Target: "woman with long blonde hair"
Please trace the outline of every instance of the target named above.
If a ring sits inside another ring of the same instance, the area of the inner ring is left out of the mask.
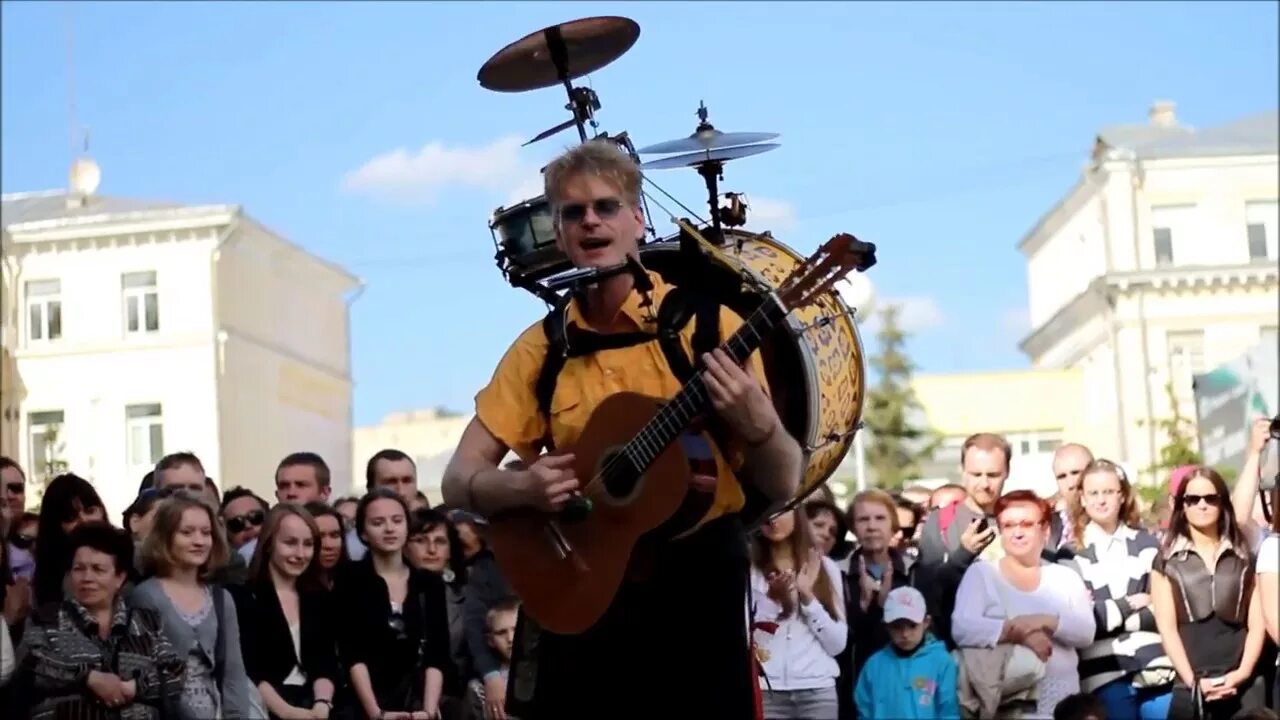
[[[848,629],[844,616],[844,599],[840,569],[818,547],[805,514],[792,509],[773,518],[753,537],[750,576],[751,602],[754,609],[752,631],[757,656],[766,678],[761,678],[765,720],[803,719],[808,720],[836,720],[838,713],[836,682],[840,670],[835,658],[846,646]]]
[[[212,575],[227,564],[231,552],[217,520],[217,512],[203,499],[181,490],[161,502],[156,509],[152,530],[143,543],[140,554],[140,570],[146,579],[133,590],[135,604],[158,611],[164,632],[185,664],[180,710],[182,718],[248,718],[256,716],[254,694],[243,663],[238,616],[231,594],[209,581]]]

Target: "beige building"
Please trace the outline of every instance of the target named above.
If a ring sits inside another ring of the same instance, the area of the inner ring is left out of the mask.
[[[419,486],[434,505],[442,501],[440,489],[443,472],[472,416],[468,414],[453,413],[442,409],[420,409],[386,414],[379,424],[355,428],[353,432],[351,466],[354,493],[362,493],[366,486],[366,467],[369,458],[382,449],[398,449],[412,457],[417,465]]]
[[[1105,128],[1096,137],[1093,154],[1076,185],[1042,217],[1018,245],[1027,262],[1031,331],[1020,345],[1037,369],[1075,369],[1082,377],[1083,416],[1100,452],[1145,468],[1157,456],[1162,442],[1153,423],[1172,412],[1164,389],[1171,383],[1185,415],[1195,417],[1190,376],[1236,357],[1260,341],[1275,344],[1280,298],[1277,138],[1278,113],[1271,111],[1200,131],[1179,123],[1172,102],[1153,105],[1147,124]]]
[[[360,286],[357,278],[282,238],[234,205],[185,206],[97,195],[97,167],[79,162],[71,190],[3,195],[3,337],[14,361],[5,371],[4,436],[33,481],[61,464],[94,482],[114,518],[134,499],[141,478],[163,454],[186,449],[198,454],[220,486],[243,485],[271,496],[274,467],[283,456],[296,450],[316,450],[338,470],[337,486],[348,484],[341,471],[351,466],[350,304]]]
[[[931,463],[924,467],[924,484],[930,486],[959,481],[960,450],[966,437],[979,432],[993,432],[1006,437],[1011,447],[1010,477],[1005,490],[1031,489],[1047,497],[1056,492],[1051,467],[1053,451],[1064,442],[1079,442],[1094,447],[1104,447],[1106,439],[1088,424],[1085,415],[1083,374],[1077,369],[1037,370],[936,374],[920,374],[913,379],[913,388],[924,410],[923,423],[941,435],[942,442]]]

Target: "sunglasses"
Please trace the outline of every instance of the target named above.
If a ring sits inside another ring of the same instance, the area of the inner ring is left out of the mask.
[[[25,494],[25,485],[21,482],[12,482],[5,485],[7,492],[11,494]]]
[[[262,525],[265,519],[264,511],[256,510],[243,515],[226,519],[225,524],[228,531],[232,533],[239,533],[251,527],[257,527]]]
[[[559,207],[559,219],[565,223],[579,223],[586,217],[587,208],[590,207],[596,216],[602,220],[609,220],[616,216],[623,207],[622,201],[616,198],[601,198],[593,201],[589,204],[579,203],[564,204]]]
[[[1220,505],[1221,497],[1215,493],[1213,494],[1201,495],[1187,494],[1183,495],[1180,500],[1181,504],[1185,507],[1191,507],[1200,504],[1202,501],[1209,506],[1216,507]]]

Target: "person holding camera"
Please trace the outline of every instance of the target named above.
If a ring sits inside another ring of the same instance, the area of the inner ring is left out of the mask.
[[[1269,517],[1276,512],[1275,506],[1269,507],[1266,499],[1260,491],[1262,474],[1267,447],[1270,441],[1280,439],[1280,416],[1273,418],[1255,418],[1250,427],[1246,459],[1233,489],[1231,498],[1237,521],[1249,542],[1250,548],[1256,552],[1269,532]]]

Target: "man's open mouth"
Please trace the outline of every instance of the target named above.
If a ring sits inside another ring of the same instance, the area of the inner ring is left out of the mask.
[[[611,241],[607,239],[597,238],[588,238],[582,240],[580,244],[582,248],[589,251],[606,247],[610,244]]]

